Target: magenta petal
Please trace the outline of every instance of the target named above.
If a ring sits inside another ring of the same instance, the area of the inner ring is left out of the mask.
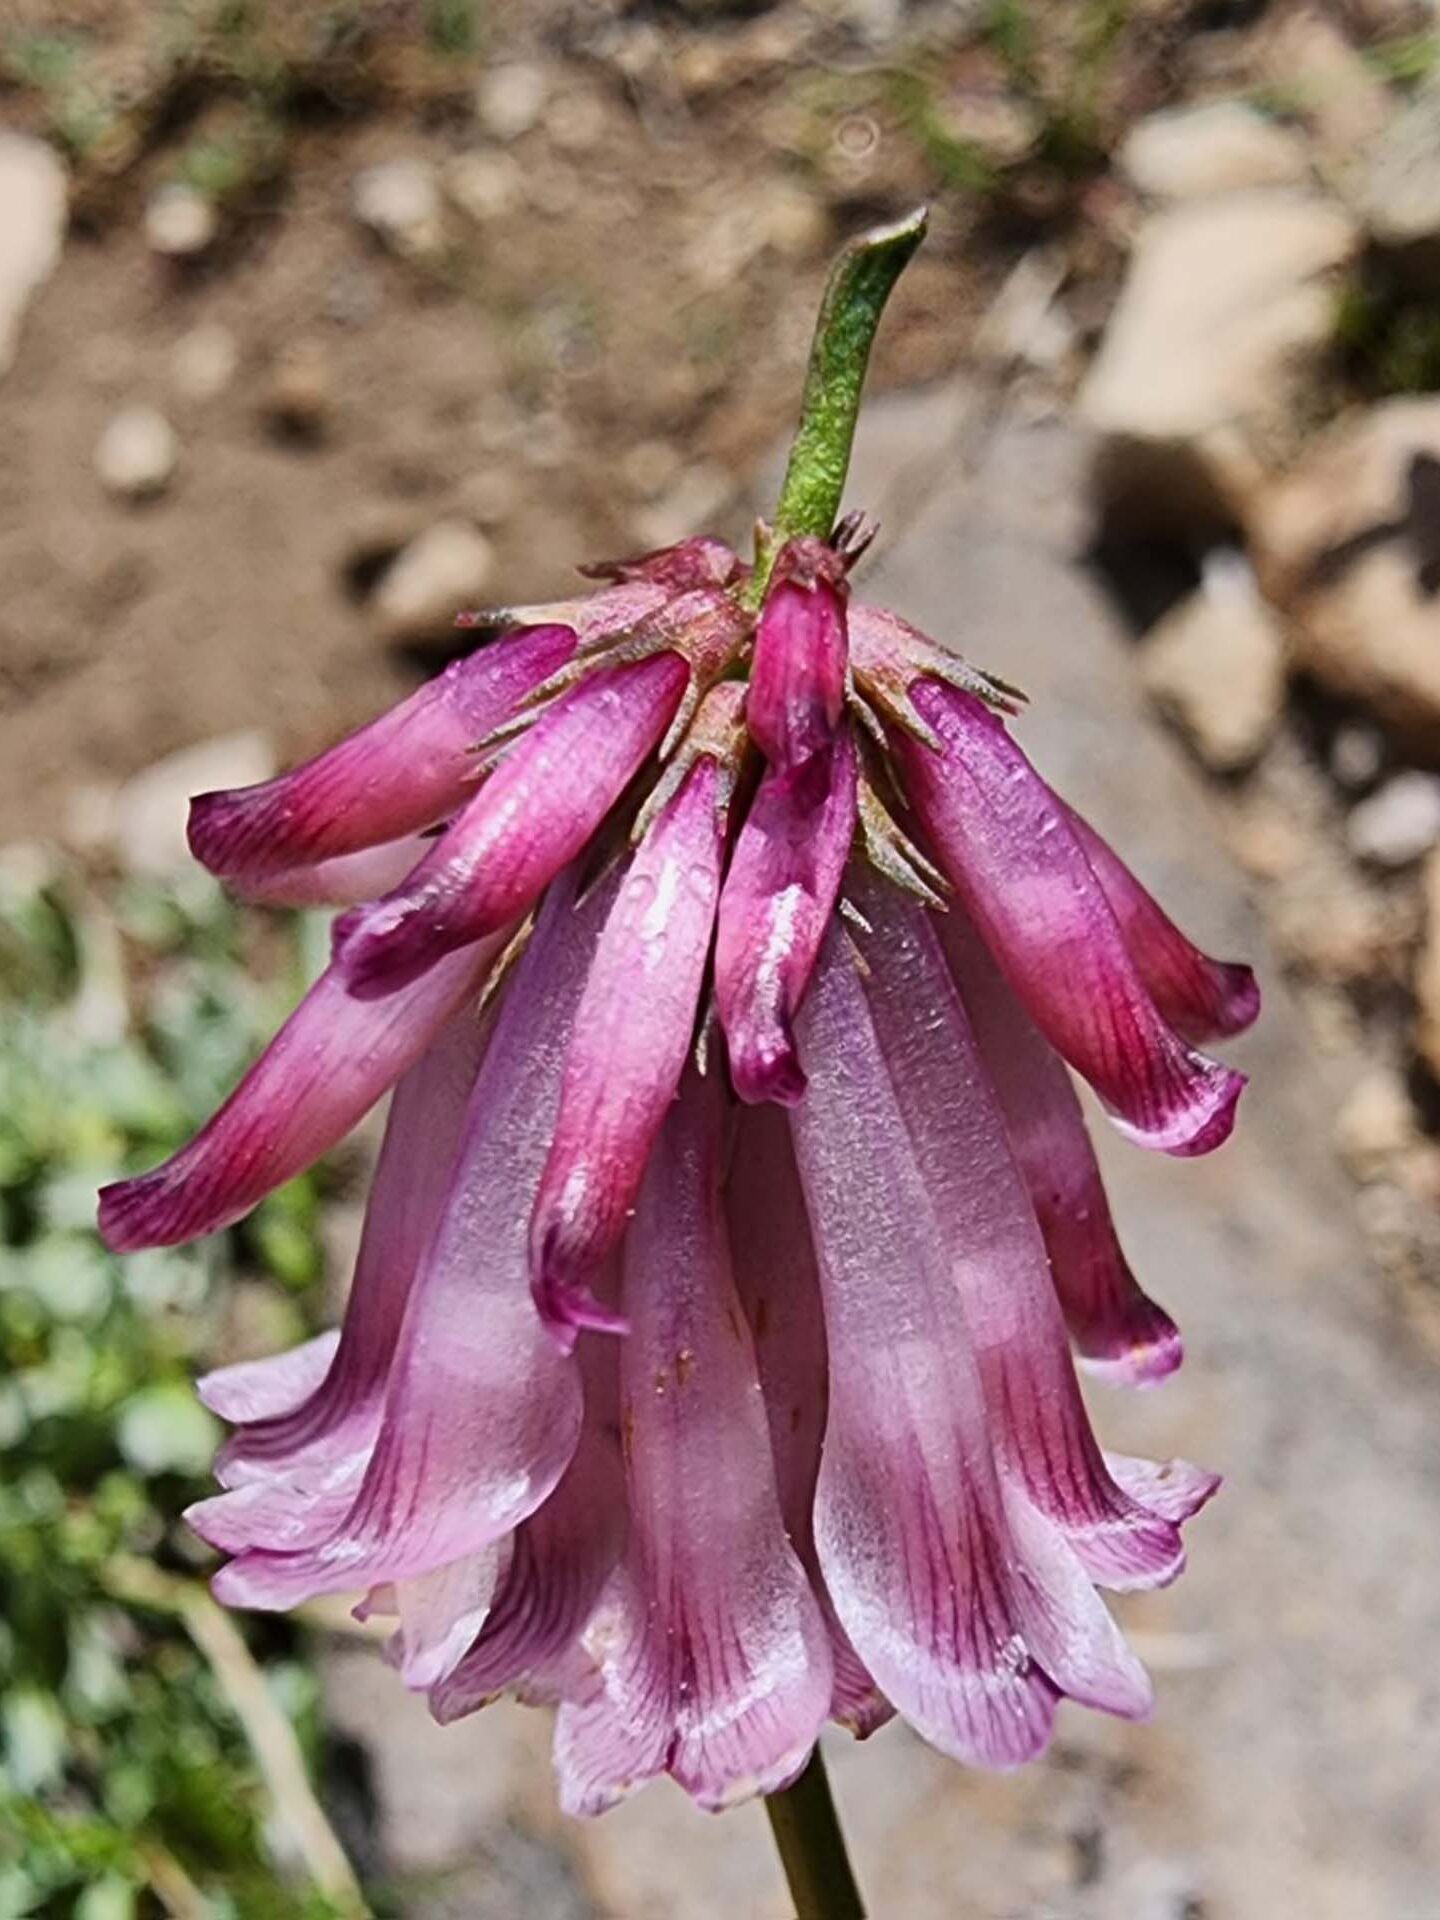
[[[1050,1261],[1051,1276],[1075,1348],[1090,1372],[1118,1384],[1143,1385],[1158,1382],[1178,1368],[1184,1354],[1180,1334],[1170,1316],[1141,1290],[1122,1252],[1077,1095],[1065,1066],[1015,998],[982,940],[960,910],[937,916],[937,929],[1000,1105],[1013,1152],[1026,1181]]]
[[[814,1517],[820,1563],[839,1618],[879,1687],[917,1731],[943,1751],[970,1763],[1006,1768],[1034,1757],[1049,1740],[1059,1691],[1024,1632],[1025,1593],[991,1452],[987,1410],[960,1302],[855,968],[841,935],[832,932],[798,1025],[809,1086],[790,1123],[819,1259],[830,1359],[830,1407]]]
[[[619,1445],[616,1388],[618,1349],[614,1344],[592,1342],[581,1345],[579,1361],[585,1380],[585,1417],[576,1451],[555,1491],[513,1537],[510,1563],[482,1632],[450,1675],[431,1693],[431,1712],[444,1725],[480,1708],[504,1689],[520,1689],[527,1699],[545,1691],[545,1680],[576,1642],[615,1566],[625,1538],[625,1491]]]
[[[844,568],[839,556],[817,539],[788,542],[779,555],[757,628],[746,709],[748,730],[774,770],[786,773],[833,744],[844,709],[848,656]]]
[[[870,882],[857,899],[875,931],[860,949],[869,969],[866,996],[960,1297],[1001,1461],[1038,1509],[1059,1526],[1093,1580],[1119,1589],[1164,1584],[1184,1563],[1177,1527],[1136,1505],[1109,1479],[1080,1395],[1035,1213],[1011,1151],[1003,1119],[933,928],[933,916],[881,882]]]
[[[117,1252],[175,1244],[228,1226],[334,1146],[427,1048],[438,1029],[478,991],[505,940],[498,936],[442,958],[407,986],[382,998],[359,1000],[348,991],[333,964],[318,980],[223,1107],[190,1142],[160,1168],[101,1189],[99,1225],[107,1244]]]
[[[724,835],[721,773],[709,758],[700,761],[652,825],[629,864],[601,938],[575,1023],[553,1143],[541,1183],[532,1228],[532,1275],[537,1306],[549,1330],[568,1351],[581,1327],[623,1332],[623,1325],[595,1302],[589,1281],[624,1232],[658,1130],[673,1101],[691,1043],[718,895]]]
[[[337,964],[351,986],[368,992],[411,976],[433,956],[473,940],[524,914],[555,874],[585,847],[624,788],[659,742],[685,691],[690,668],[677,653],[664,652],[634,665],[598,671],[547,710],[505,756],[490,778],[402,886],[380,900],[341,916],[334,933]]]
[[[230,1604],[282,1608],[319,1593],[412,1578],[476,1552],[513,1530],[550,1494],[575,1449],[581,1414],[580,1379],[537,1321],[527,1288],[526,1226],[553,1127],[566,1042],[610,891],[602,887],[577,911],[568,881],[553,889],[531,941],[508,986],[475,1088],[442,1219],[410,1292],[373,1454],[347,1512],[318,1540],[312,1524],[301,1551],[249,1551],[216,1576],[215,1591]]]
[[[433,844],[430,837],[419,833],[300,867],[226,879],[231,892],[243,900],[269,905],[311,908],[350,906],[374,897],[400,884]]]
[[[484,1030],[473,1009],[462,1010],[396,1088],[369,1197],[355,1272],[335,1362],[308,1397],[271,1419],[254,1418],[228,1441],[217,1469],[228,1486],[256,1476],[321,1472],[328,1483],[342,1459],[353,1455],[363,1469],[378,1426],[386,1379],[397,1345],[412,1284],[426,1252],[449,1189],[462,1130],[484,1047]]]
[[[1251,968],[1241,963],[1216,961],[1203,953],[1185,937],[1107,843],[1068,805],[1066,812],[1114,914],[1140,978],[1162,1017],[1184,1038],[1197,1044],[1238,1034],[1252,1025],[1260,1010],[1260,989]]]
[[[202,1375],[195,1384],[200,1402],[221,1419],[234,1423],[271,1418],[286,1414],[305,1402],[326,1376],[341,1338],[338,1330],[329,1330],[281,1354],[231,1364]]]
[[[847,728],[832,747],[793,772],[765,774],[740,834],[720,901],[715,964],[716,1000],[728,1047],[732,1081],[739,1096],[750,1104],[770,1099],[789,1106],[803,1094],[804,1082],[796,1058],[791,1024],[805,992],[835,904],[854,833],[857,805],[855,747]]]
[[[835,1670],[831,1717],[864,1738],[894,1715],[839,1624],[821,1579],[814,1547],[812,1516],[827,1406],[827,1365],[822,1305],[814,1252],[786,1117],[778,1107],[766,1106],[741,1114],[726,1184],[726,1203],[737,1288],[752,1334],[769,1428],[781,1510],[788,1535],[811,1578],[829,1633]]]
[[[295,770],[258,786],[199,795],[192,803],[188,838],[194,855],[215,874],[238,880],[280,874],[391,841],[440,820],[466,799],[478,775],[474,745],[511,715],[525,695],[568,661],[575,649],[575,634],[567,626],[549,625],[512,634],[454,664],[386,714]]]
[[[717,1809],[788,1782],[804,1764],[830,1706],[831,1663],[824,1625],[802,1567],[785,1539],[752,1345],[736,1298],[720,1203],[720,1091],[692,1070],[651,1162],[625,1255],[625,1303],[633,1328],[620,1356],[632,1536],[624,1567],[605,1594],[583,1637],[596,1671],[591,1693],[561,1706],[555,1743],[562,1802],[569,1812],[596,1813],[666,1770],[703,1806]]]
[[[1209,1151],[1229,1137],[1244,1077],[1191,1049],[1166,1025],[1146,991],[1066,810],[1032,768],[1003,725],[977,698],[931,680],[921,680],[912,691],[916,707],[943,742],[939,752],[897,732],[894,741],[910,794],[950,880],[1020,999],[1052,1045],[1101,1095],[1121,1131],[1140,1144],[1185,1157]]]

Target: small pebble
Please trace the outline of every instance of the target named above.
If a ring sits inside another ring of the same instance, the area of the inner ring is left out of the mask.
[[[192,257],[205,251],[213,242],[218,231],[218,216],[213,202],[194,188],[178,183],[158,187],[147,200],[144,218],[146,238],[153,251],[168,258]]]
[[[176,343],[171,356],[171,381],[177,393],[192,401],[206,401],[216,398],[230,383],[238,369],[239,349],[234,333],[221,324],[207,321],[189,329]]]
[[[119,498],[139,500],[160,495],[171,481],[178,461],[179,444],[170,422],[156,408],[135,404],[114,415],[105,428],[95,449],[94,460],[96,474],[107,491]]]
[[[540,120],[549,91],[548,80],[542,68],[529,62],[506,62],[490,68],[478,83],[475,97],[477,114],[486,131],[501,141],[513,140],[534,128]]]
[[[1347,842],[1354,857],[1393,870],[1413,864],[1440,840],[1440,777],[1412,770],[1394,776],[1350,812],[1346,827]]]

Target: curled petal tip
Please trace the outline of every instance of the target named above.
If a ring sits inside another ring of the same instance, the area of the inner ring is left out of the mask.
[[[623,1337],[630,1332],[629,1322],[625,1315],[606,1308],[581,1284],[564,1282],[542,1273],[534,1287],[537,1310],[548,1334],[563,1354],[573,1354],[581,1330]]]
[[[170,1244],[186,1236],[180,1216],[183,1209],[182,1183],[173,1180],[164,1166],[148,1173],[104,1186],[99,1193],[98,1222],[100,1236],[111,1251],[122,1254]]]
[[[770,1103],[792,1108],[803,1098],[807,1082],[788,1032],[768,1038],[752,1035],[730,1052],[730,1077],[735,1093],[747,1105]]]
[[[1178,1329],[1167,1320],[1166,1325],[1157,1329],[1154,1337],[1143,1344],[1118,1345],[1114,1351],[1088,1351],[1077,1354],[1077,1363],[1087,1375],[1105,1384],[1142,1388],[1157,1386],[1180,1368],[1184,1357],[1183,1339]]]
[[[1198,1055],[1190,1056],[1198,1072],[1187,1099],[1155,1124],[1142,1123],[1111,1113],[1110,1117],[1119,1132],[1135,1144],[1179,1158],[1199,1157],[1216,1150],[1228,1140],[1234,1128],[1239,1099],[1247,1083],[1247,1075]]]

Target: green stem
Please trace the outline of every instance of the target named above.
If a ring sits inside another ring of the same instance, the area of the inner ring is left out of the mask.
[[[788,1788],[766,1797],[765,1805],[798,1920],[865,1920],[865,1910],[848,1856],[818,1744],[804,1770]]]
[[[886,302],[898,278],[924,237],[928,215],[922,206],[898,222],[861,233],[844,248],[833,265],[818,314],[798,423],[772,528],[760,541],[747,597],[752,605],[760,605],[779,547],[788,538],[803,535],[827,537],[835,524],[846,480],[857,415],[871,348]]]

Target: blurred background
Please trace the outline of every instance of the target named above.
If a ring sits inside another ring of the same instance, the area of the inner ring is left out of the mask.
[[[217,1430],[189,1389],[197,1370],[286,1345],[334,1319],[354,1251],[371,1130],[214,1241],[116,1263],[91,1231],[96,1183],[164,1156],[215,1105],[320,963],[319,918],[234,908],[183,856],[187,795],[261,777],[376,712],[458,649],[453,613],[567,591],[575,564],[709,530],[742,538],[792,416],[827,256],[851,231],[928,199],[933,227],[883,326],[852,501],[879,511],[886,597],[1033,694],[1027,741],[1213,945],[1260,954],[1273,1011],[1242,1054],[1258,1085],[1238,1142],[1203,1169],[1113,1163],[1120,1217],[1138,1264],[1190,1333],[1191,1364],[1163,1396],[1099,1409],[1107,1438],[1223,1467],[1230,1491],[1194,1529],[1191,1579],[1122,1611],[1160,1684],[1160,1720],[1148,1730],[1065,1716],[1054,1756],[1018,1781],[966,1777],[895,1727],[835,1761],[876,1919],[1435,1920],[1437,1743],[1440,1056],[1440,36],[1420,0],[108,0],[6,0],[0,34],[0,1917],[545,1916],[545,1920],[776,1920],[788,1910],[756,1810],[709,1822],[666,1786],[584,1831],[555,1813],[543,1716],[503,1705],[442,1734],[339,1604],[285,1620],[222,1616],[178,1511],[205,1490]]]

